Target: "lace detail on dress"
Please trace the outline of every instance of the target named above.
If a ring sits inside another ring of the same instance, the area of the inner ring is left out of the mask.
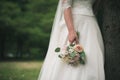
[[[96,0],[62,0],[62,5],[63,11],[67,8],[71,7],[73,15],[74,14],[78,14],[85,15],[94,16],[93,9],[92,11],[92,6],[95,1]]]
[[[72,0],[63,0],[63,7],[64,9],[68,8],[72,6]]]

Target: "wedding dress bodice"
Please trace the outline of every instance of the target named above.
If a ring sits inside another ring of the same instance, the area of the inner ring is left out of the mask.
[[[63,9],[65,9],[69,7],[73,8],[72,9],[72,13],[75,14],[80,14],[85,15],[94,16],[93,9],[92,11],[92,6],[95,0],[63,0]]]

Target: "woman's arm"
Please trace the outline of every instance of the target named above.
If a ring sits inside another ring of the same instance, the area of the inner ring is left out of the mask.
[[[71,8],[70,1],[71,0],[64,0],[63,4],[65,1],[66,1],[64,8],[64,17],[67,27],[69,34],[68,36],[70,44],[71,43],[75,42],[74,41],[78,44],[79,43],[77,34],[74,28],[74,26],[73,21]]]
[[[71,7],[70,7],[64,10],[64,17],[68,30],[69,33],[74,32],[75,32],[74,25],[73,26],[73,21],[71,11]]]

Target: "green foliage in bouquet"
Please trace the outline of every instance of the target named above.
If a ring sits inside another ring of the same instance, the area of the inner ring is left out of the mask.
[[[59,47],[58,46],[55,50],[55,52],[59,53],[57,52],[59,52],[61,53],[57,56],[63,60],[63,62],[64,62],[73,66],[76,66],[80,64],[85,64],[86,60],[86,57],[85,52],[82,46],[79,44],[71,43],[73,44],[70,44],[67,46],[66,47],[63,52],[62,50],[61,52],[61,48]],[[78,39],[80,34],[79,32],[76,32],[78,36]]]
[[[85,62],[86,56],[84,51],[80,53],[81,58],[80,56],[80,62],[81,64],[85,64]]]
[[[55,52],[58,52],[56,53],[61,52],[61,53],[57,56],[63,60],[63,62],[64,62],[73,66],[76,66],[80,64],[85,64],[86,58],[85,52],[84,51],[81,45],[79,44],[70,44],[67,46],[66,47],[65,51],[59,51],[62,49],[59,47],[58,46],[55,50]]]
[[[55,50],[55,52],[60,52],[60,47],[57,47]]]

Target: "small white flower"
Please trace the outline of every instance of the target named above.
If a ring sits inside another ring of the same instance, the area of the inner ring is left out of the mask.
[[[69,49],[69,51],[71,54],[74,50],[73,49]]]

